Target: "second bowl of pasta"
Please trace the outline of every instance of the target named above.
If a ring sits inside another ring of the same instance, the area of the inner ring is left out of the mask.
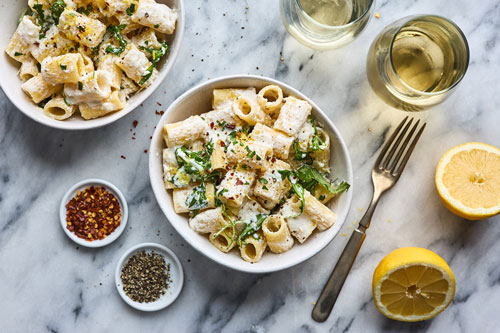
[[[157,126],[152,139],[149,162],[151,184],[159,205],[174,228],[196,249],[214,261],[237,270],[253,273],[262,273],[280,270],[297,264],[311,257],[325,247],[339,231],[346,217],[352,197],[349,187],[352,182],[352,173],[349,155],[340,134],[328,118],[310,99],[290,86],[275,80],[256,76],[245,75],[224,77],[206,82],[186,92],[169,107]]]
[[[16,1],[10,0],[1,2],[0,7],[4,16],[3,25],[5,33],[0,36],[0,43],[3,53],[0,62],[3,73],[0,77],[0,85],[7,96],[20,111],[36,121],[48,126],[70,130],[76,130],[100,127],[116,121],[133,110],[152,94],[161,83],[173,65],[179,50],[184,29],[183,0],[77,1],[49,0],[31,1]]]

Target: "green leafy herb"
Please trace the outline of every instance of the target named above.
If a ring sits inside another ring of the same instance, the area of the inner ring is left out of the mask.
[[[61,64],[60,65],[61,70],[65,71],[67,69],[67,65]]]
[[[206,195],[206,188],[204,183],[203,183],[199,185],[193,188],[193,189],[188,195],[186,199],[186,204],[189,208],[190,210],[195,212],[195,215],[201,209],[207,207],[209,203],[208,199]]]
[[[318,134],[318,128],[316,120],[312,117],[310,117],[309,120],[312,125],[314,130],[314,134],[311,140],[311,147],[310,152],[320,151],[324,150],[326,148],[326,144],[325,143]]]
[[[15,51],[14,56],[18,57],[16,56],[21,56],[25,54],[22,53],[16,52]]]
[[[132,16],[135,12],[135,4],[133,3],[130,5],[131,6],[127,8],[126,12],[128,16]]]
[[[316,169],[310,165],[304,164],[297,170],[296,175],[299,179],[301,183],[305,184],[309,184],[314,183],[311,187],[317,183],[321,185],[327,189],[327,190],[333,194],[337,194],[348,190],[350,186],[347,182],[343,181],[337,186],[332,186],[331,182]]]
[[[38,63],[36,65],[39,72],[41,72],[41,65],[42,64]]]
[[[80,81],[78,81],[78,90],[82,91],[83,87],[83,83]]]
[[[236,234],[236,224],[239,221],[235,221],[227,214],[225,206],[221,203],[221,207],[222,215],[224,216],[226,224],[224,225],[223,226],[221,222],[221,228],[217,233],[213,235],[213,239],[219,236],[220,234],[224,233],[227,237],[231,239],[231,242],[229,242],[226,248],[229,249],[233,245],[236,240],[237,235]],[[227,234],[226,230],[228,229],[231,228],[232,230],[231,236]]]
[[[82,14],[89,15],[92,8],[91,5],[86,6],[88,7],[79,7],[77,10],[77,12]]]
[[[309,153],[300,150],[298,140],[295,140],[293,146],[295,153],[295,159],[298,160],[309,160],[311,159]]]
[[[267,186],[263,185],[262,188],[262,189],[267,190],[268,190]]]
[[[327,197],[324,195],[320,195],[318,199],[321,201],[322,201]]]
[[[160,42],[161,46],[159,49],[141,47],[141,49],[145,50],[151,54],[152,60],[152,64],[146,69],[145,74],[141,77],[143,78],[139,81],[139,85],[143,85],[152,75],[154,70],[161,59],[167,52],[168,48],[167,44],[164,42]]]
[[[159,28],[160,25],[159,24],[155,24],[154,27],[155,29]]]
[[[267,219],[268,215],[262,214],[258,214],[247,224],[240,234],[238,238],[239,245],[241,246],[244,240],[249,236],[257,232],[261,227],[263,222]]]
[[[48,102],[53,98],[51,97],[49,97],[45,99],[37,104],[39,107],[43,109]]]
[[[68,101],[65,95],[63,95],[63,97],[64,101],[67,106],[71,106],[71,105]]]
[[[268,180],[264,178],[259,178],[258,181],[262,184],[268,184]]]
[[[217,196],[220,196],[229,191],[228,190],[227,188],[226,188],[224,188],[220,190],[217,194]]]
[[[119,43],[119,46],[111,45],[112,44],[107,45],[106,50],[105,48],[106,53],[110,53],[114,54],[118,56],[122,54],[124,51],[127,45],[127,43],[121,34],[121,31],[128,25],[124,24],[113,26],[112,25],[107,28],[107,32],[111,34]]]
[[[256,152],[251,150],[248,146],[245,146],[246,152],[247,150],[247,155],[245,155],[249,158],[253,158],[256,154]]]
[[[59,18],[66,6],[66,5],[63,0],[55,0],[50,7],[51,15],[52,13],[52,18],[55,24],[58,24],[59,22]]]
[[[49,22],[45,20],[45,17],[43,8],[42,4],[34,4],[33,8],[37,14],[37,16],[36,20],[38,24],[41,28],[39,35],[39,39],[41,39],[45,38],[45,33],[48,29]]]
[[[294,177],[295,176],[289,175],[290,182],[292,183],[292,188],[299,198],[301,200],[300,213],[295,216],[292,217],[295,217],[300,215],[303,213],[305,205],[305,200],[304,189],[296,180],[295,178],[295,181],[293,181]]]

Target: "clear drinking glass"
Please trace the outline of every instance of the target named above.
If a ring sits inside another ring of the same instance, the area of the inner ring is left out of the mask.
[[[452,92],[465,75],[469,61],[469,50],[467,40],[459,27],[449,20],[440,16],[428,15],[417,15],[403,18],[386,27],[373,42],[368,53],[367,64],[367,76],[371,86],[378,96],[391,106],[407,111],[421,111],[444,101]]]
[[[369,21],[374,5],[374,0],[280,0],[280,11],[283,22],[289,33],[301,43],[314,49],[323,50],[337,48],[350,42],[362,31]]]

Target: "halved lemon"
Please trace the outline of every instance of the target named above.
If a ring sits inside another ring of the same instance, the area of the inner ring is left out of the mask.
[[[395,250],[386,256],[382,260],[374,271],[372,289],[374,301],[377,308],[382,314],[392,319],[411,322],[429,319],[443,311],[453,299],[455,291],[455,281],[453,273],[445,261],[437,254],[427,249],[415,247],[403,247]]]
[[[461,217],[471,220],[478,220],[487,218],[500,213],[500,149],[484,143],[475,142],[471,142],[454,147],[447,151],[442,157],[437,166],[435,181],[438,193],[445,206],[453,213]]]

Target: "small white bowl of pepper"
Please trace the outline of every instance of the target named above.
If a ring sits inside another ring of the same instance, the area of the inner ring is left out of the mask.
[[[162,245],[154,243],[143,243],[134,246],[125,252],[118,262],[115,274],[115,282],[117,290],[121,297],[127,304],[136,309],[143,311],[155,311],[160,310],[172,304],[179,295],[182,289],[184,277],[181,263],[175,254],[169,249]]]
[[[126,199],[117,187],[107,181],[99,179],[86,179],[75,184],[66,192],[61,201],[59,213],[61,225],[67,236],[79,245],[96,248],[110,244],[120,236],[125,229],[128,217],[128,209]]]

